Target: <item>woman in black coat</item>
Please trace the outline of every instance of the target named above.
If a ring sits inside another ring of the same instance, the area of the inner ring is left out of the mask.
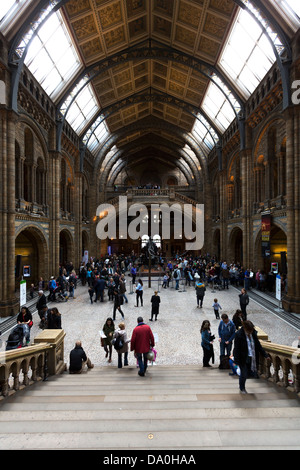
[[[249,377],[258,377],[259,354],[262,354],[264,357],[269,358],[269,356],[262,347],[258,338],[257,333],[252,322],[250,321],[243,321],[242,326],[235,334],[233,355],[234,357],[234,362],[240,367],[239,386],[241,393],[247,393],[245,387],[246,379]]]
[[[157,316],[159,313],[160,296],[158,296],[158,292],[156,290],[151,298],[152,309],[151,310],[151,318],[148,320],[153,321],[153,317],[155,317],[155,321],[157,320]]]

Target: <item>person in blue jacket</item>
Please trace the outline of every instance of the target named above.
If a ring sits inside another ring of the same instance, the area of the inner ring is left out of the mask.
[[[236,330],[234,323],[230,320],[227,314],[223,313],[221,316],[221,320],[219,324],[218,331],[220,346],[220,356],[222,356],[226,355],[230,356],[231,351],[232,347],[232,343],[234,339]]]
[[[200,332],[201,334],[201,344],[203,351],[203,367],[211,367],[210,363],[209,362],[211,358],[213,363],[214,361],[214,357],[213,342],[214,336],[212,336],[210,328],[210,323],[208,320],[204,320],[201,326]]]

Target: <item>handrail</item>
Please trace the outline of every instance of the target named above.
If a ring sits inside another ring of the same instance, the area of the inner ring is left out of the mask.
[[[67,368],[64,362],[64,342],[65,332],[62,330],[43,330],[35,339],[33,345],[28,346],[13,350],[11,350],[0,353],[0,399],[8,396],[20,389],[25,387],[37,381],[46,380],[48,376],[58,374],[62,372]]]
[[[260,342],[265,351],[269,354],[271,361],[261,356],[260,358],[259,371],[261,373],[262,377],[278,385],[286,388],[290,391],[297,393],[299,396],[300,388],[300,348],[272,343],[268,341],[260,340]]]
[[[0,353],[0,400],[25,387],[37,381],[46,379],[48,375],[56,375],[66,370],[66,365],[63,361],[64,354],[63,350],[65,334],[63,330],[46,330],[36,337],[34,345]],[[295,393],[300,397],[300,348],[272,343],[267,339],[267,335],[257,327],[261,345],[269,355],[271,360],[268,360],[261,355],[259,359],[259,372],[261,377],[275,384]]]

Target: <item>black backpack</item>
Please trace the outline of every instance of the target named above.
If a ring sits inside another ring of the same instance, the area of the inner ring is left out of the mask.
[[[123,344],[123,339],[121,335],[118,335],[114,340],[113,344],[115,349],[116,350],[118,351],[119,350],[123,347],[124,343]]]

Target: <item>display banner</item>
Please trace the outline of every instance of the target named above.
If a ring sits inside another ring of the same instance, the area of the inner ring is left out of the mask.
[[[26,303],[26,280],[22,280],[21,282],[20,280],[20,307],[24,306]]]
[[[271,255],[270,248],[270,243],[271,223],[271,215],[269,214],[265,214],[261,216],[261,221],[262,241],[262,257],[268,257]]]

